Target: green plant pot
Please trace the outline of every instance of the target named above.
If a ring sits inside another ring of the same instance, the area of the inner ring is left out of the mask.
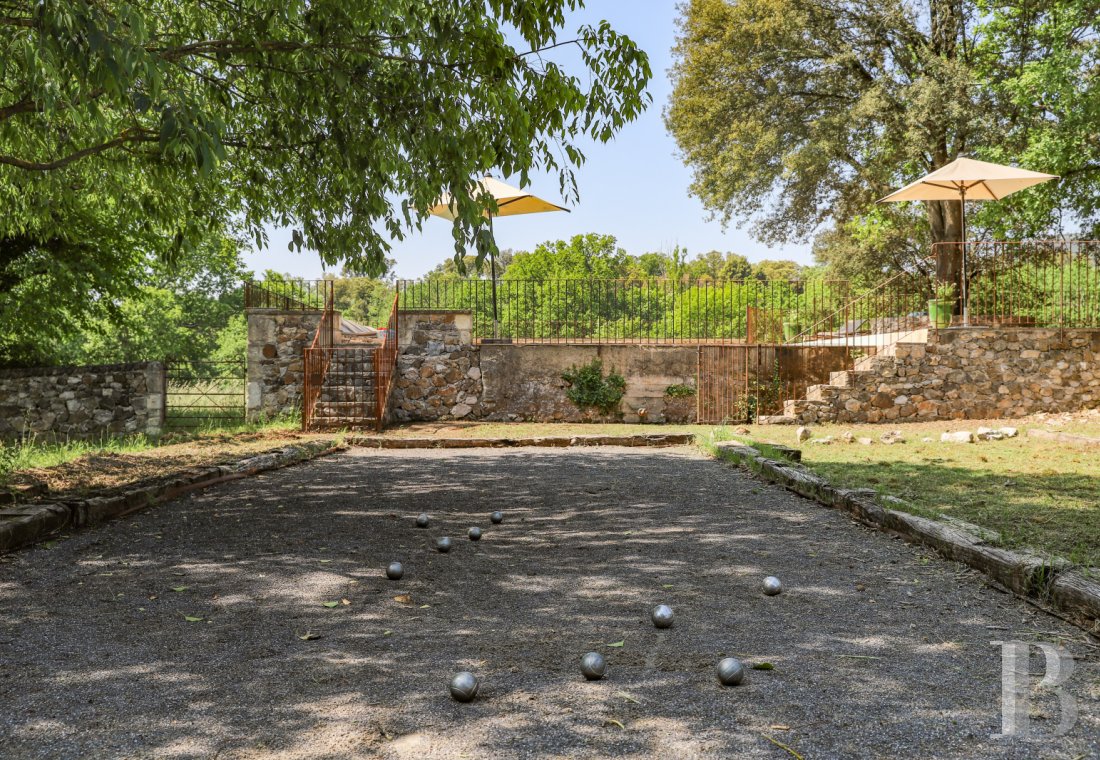
[[[933,326],[938,329],[948,328],[951,325],[955,300],[953,299],[932,299],[928,301],[928,309],[930,321]]]
[[[803,331],[799,322],[785,322],[783,325],[783,335],[785,341],[793,340]]]

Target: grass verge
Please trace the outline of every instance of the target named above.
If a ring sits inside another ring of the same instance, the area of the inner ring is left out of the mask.
[[[1077,564],[1100,568],[1100,465],[1095,449],[1027,437],[1028,428],[1048,428],[1047,424],[1024,421],[984,423],[991,427],[1010,425],[1020,428],[1018,438],[965,444],[940,443],[940,433],[950,430],[975,430],[982,422],[970,421],[963,423],[923,423],[889,426],[822,426],[813,428],[814,438],[835,437],[830,445],[797,443],[794,428],[752,426],[748,435],[731,437],[766,448],[767,442],[800,447],[803,464],[839,487],[874,489],[878,494],[896,496],[908,505],[884,504],[925,516],[945,514],[997,532],[1006,548],[1027,548],[1064,557]],[[1057,430],[1086,435],[1096,430],[1094,423],[1064,424]],[[880,442],[882,434],[899,429],[906,442],[887,446]],[[842,442],[840,436],[846,432],[875,441],[869,445]]]

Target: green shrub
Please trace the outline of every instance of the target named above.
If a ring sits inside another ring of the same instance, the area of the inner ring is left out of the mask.
[[[693,386],[685,384],[674,384],[667,387],[664,394],[671,398],[686,398],[696,395],[696,391]]]
[[[605,377],[603,372],[602,361],[595,358],[592,362],[579,368],[575,366],[563,373],[561,377],[569,386],[566,390],[566,397],[580,409],[595,408],[605,414],[611,414],[616,411],[625,392],[626,382],[624,377],[612,371]]]

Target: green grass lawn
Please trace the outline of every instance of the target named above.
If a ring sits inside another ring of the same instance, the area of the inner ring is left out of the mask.
[[[734,436],[743,440],[780,443],[802,449],[803,463],[839,487],[866,487],[906,500],[917,513],[945,514],[1000,532],[1005,547],[1028,548],[1059,555],[1089,567],[1100,567],[1100,449],[1026,437],[1028,428],[1042,428],[1089,436],[1100,436],[1100,424],[1080,422],[1053,427],[1028,421],[965,422],[894,425],[814,426],[813,437],[833,436],[838,439],[830,445],[798,444],[793,427],[752,426],[750,436]],[[940,443],[940,433],[950,430],[974,430],[983,423],[989,427],[1016,426],[1020,431],[1018,438],[969,444]],[[897,429],[903,433],[906,443],[885,446],[879,440],[883,433]],[[873,445],[840,442],[839,437],[846,431],[875,440]]]

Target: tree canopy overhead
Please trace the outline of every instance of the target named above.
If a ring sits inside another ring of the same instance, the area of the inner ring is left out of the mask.
[[[1100,205],[1100,144],[1094,128],[1100,98],[1096,73],[1098,10],[1090,0],[1054,0],[1042,3],[1013,0],[874,0],[690,0],[684,3],[672,72],[674,88],[665,119],[694,175],[693,191],[717,216],[755,220],[755,234],[772,243],[818,236],[818,251],[843,263],[858,261],[865,267],[896,267],[928,252],[927,243],[959,239],[959,203],[938,201],[921,207],[874,207],[874,200],[963,154],[1077,178],[1068,185],[1038,188],[977,213],[977,228],[1024,236],[1056,226],[1064,213],[1094,225]],[[958,261],[948,261],[940,276],[954,277]]]
[[[581,0],[438,2],[431,0],[250,0],[242,4],[208,0],[95,3],[84,0],[11,1],[0,18],[0,43],[5,64],[0,76],[0,186],[13,207],[0,230],[0,238],[20,234],[43,236],[87,204],[117,203],[114,213],[184,244],[199,238],[210,220],[238,214],[257,238],[266,222],[292,226],[294,245],[316,249],[329,264],[343,259],[358,270],[381,269],[389,240],[420,224],[423,210],[444,191],[463,192],[470,177],[493,171],[526,179],[531,170],[556,170],[567,198],[577,192],[571,169],[583,161],[582,139],[607,140],[645,108],[649,65],[644,53],[604,22],[560,37],[565,13],[582,5]],[[484,202],[463,197],[455,237],[472,242],[480,228]],[[579,72],[553,61],[551,49],[575,47]]]

